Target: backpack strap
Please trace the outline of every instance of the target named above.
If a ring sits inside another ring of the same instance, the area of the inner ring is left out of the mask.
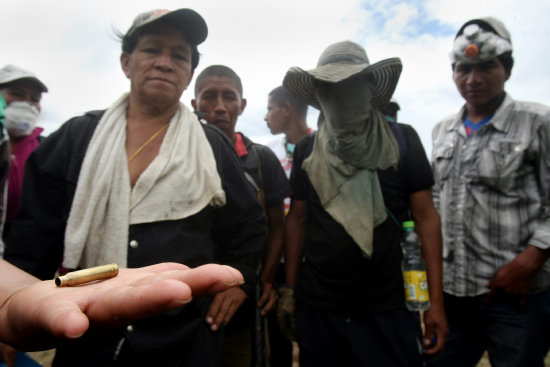
[[[258,163],[257,173],[259,178],[260,178],[259,187],[262,188],[264,187],[264,181],[262,169],[262,164],[259,152],[258,153],[258,149],[255,144],[252,144],[251,147],[251,151],[253,152],[256,159]]]
[[[260,155],[257,148],[255,144],[252,144],[251,147],[250,152],[252,152],[258,163],[257,171],[260,182],[256,182],[252,176],[245,171],[244,170],[245,177],[254,188],[256,190],[257,196],[258,201],[264,210],[267,210],[265,196],[265,191],[263,190],[264,182]]]

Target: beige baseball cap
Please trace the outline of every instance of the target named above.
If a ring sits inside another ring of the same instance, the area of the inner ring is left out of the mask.
[[[48,92],[46,85],[34,74],[17,66],[13,65],[7,65],[0,69],[0,86],[16,81],[25,79],[30,81],[34,83],[42,92]]]

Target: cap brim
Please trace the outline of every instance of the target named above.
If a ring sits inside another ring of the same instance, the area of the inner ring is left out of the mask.
[[[0,80],[0,86],[11,83],[21,81],[26,81],[34,85],[42,92],[48,92],[48,89],[45,84],[41,82],[38,78],[31,76],[21,76],[15,75],[11,78],[7,78],[2,80]]]
[[[357,74],[362,73],[373,75],[374,91],[372,102],[374,108],[381,109],[385,107],[390,100],[396,88],[402,68],[402,64],[399,58],[390,58],[371,65],[363,64],[350,65],[342,64],[327,64],[311,70],[306,71],[298,67],[293,67],[289,69],[284,78],[283,85],[289,92],[299,97],[303,98],[313,107],[320,109],[320,105],[315,95],[315,91],[318,81],[333,83],[337,83]]]

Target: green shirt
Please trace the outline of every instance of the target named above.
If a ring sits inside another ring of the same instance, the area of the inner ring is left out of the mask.
[[[0,92],[0,139],[4,137],[4,119],[5,115],[4,111],[7,106],[2,94]]]

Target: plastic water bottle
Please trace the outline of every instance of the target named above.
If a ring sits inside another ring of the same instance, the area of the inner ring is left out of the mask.
[[[428,286],[426,271],[426,266],[424,260],[421,255],[421,245],[420,240],[414,229],[414,221],[404,221],[403,226],[405,232],[402,238],[401,245],[403,253],[402,268],[405,292],[405,300],[407,308],[412,311],[420,311],[427,310],[430,306]]]

